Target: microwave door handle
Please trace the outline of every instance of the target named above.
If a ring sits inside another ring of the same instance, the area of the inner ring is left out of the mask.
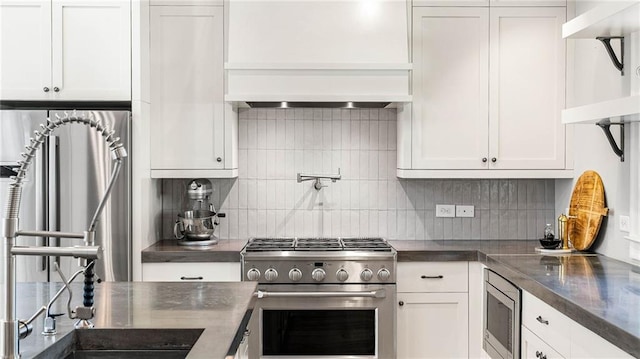
[[[260,290],[253,294],[259,299],[271,297],[276,298],[325,298],[330,297],[353,298],[385,298],[386,294],[384,290],[364,291],[357,292],[345,291],[331,291],[309,292],[276,292],[260,291]]]

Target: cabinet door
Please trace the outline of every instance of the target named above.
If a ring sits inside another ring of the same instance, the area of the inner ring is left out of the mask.
[[[560,118],[565,101],[565,43],[562,39],[561,27],[566,17],[566,9],[555,7],[523,8],[491,8],[490,23],[490,129],[490,169],[565,169],[565,130]]]
[[[52,62],[53,80],[52,85],[55,99],[66,100],[131,100],[131,25],[130,2],[126,0],[52,0],[52,26],[53,58]]]
[[[564,358],[551,347],[539,338],[525,327],[522,327],[521,334],[521,353],[520,357],[524,359],[551,359]]]
[[[413,83],[412,168],[417,169],[487,169],[487,163],[481,160],[488,155],[488,67],[488,8],[426,8],[413,8]]]
[[[184,169],[203,170],[224,168],[224,119],[223,76],[223,8],[215,6],[153,6],[151,10],[151,152],[151,168],[169,170]]]
[[[397,354],[398,359],[421,358],[463,358],[468,356],[468,293],[398,293],[397,330]]]
[[[24,0],[12,1],[0,0],[0,53],[2,57],[0,63],[0,100],[44,100],[49,98],[52,91],[51,87],[51,6],[50,2],[37,0]]]

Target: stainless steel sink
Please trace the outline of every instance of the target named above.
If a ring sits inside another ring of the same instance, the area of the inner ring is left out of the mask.
[[[79,359],[96,358],[150,358],[169,359],[185,358],[201,334],[204,329],[82,329],[71,332],[41,353],[34,357],[38,359],[51,358]]]

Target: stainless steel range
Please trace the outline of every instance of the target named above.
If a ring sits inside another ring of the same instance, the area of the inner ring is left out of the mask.
[[[243,263],[243,281],[259,281],[257,294],[258,301],[249,326],[251,331],[249,349],[251,358],[288,358],[304,356],[319,358],[395,358],[395,346],[396,251],[382,238],[252,238],[241,252]]]

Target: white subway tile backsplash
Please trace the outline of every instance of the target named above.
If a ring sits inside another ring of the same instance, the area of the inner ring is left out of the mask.
[[[227,213],[227,217],[221,219],[217,234],[223,238],[243,240],[255,236],[381,236],[391,239],[536,239],[546,223],[554,223],[554,180],[445,180],[401,180],[396,177],[396,114],[394,109],[239,109],[238,141],[239,178],[235,180],[212,180],[215,189],[213,201]],[[163,193],[162,235],[172,238],[172,227],[177,215],[182,210],[186,180],[165,179],[162,183]],[[435,204],[456,204],[475,205],[475,218],[435,218]],[[296,174],[300,172],[315,174],[336,174],[340,167],[342,179],[334,183],[324,179],[325,187],[319,192],[314,189],[312,180],[297,184]]]

